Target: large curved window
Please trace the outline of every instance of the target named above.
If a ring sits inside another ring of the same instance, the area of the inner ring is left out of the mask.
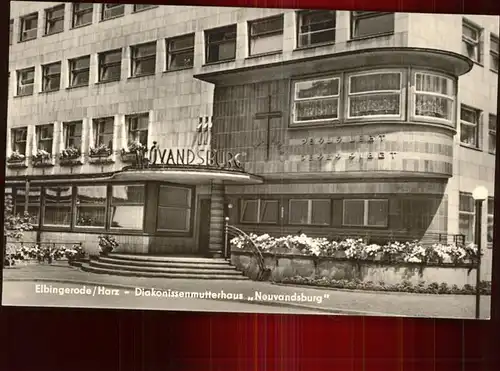
[[[453,120],[454,98],[454,81],[447,77],[435,74],[422,72],[418,72],[414,74],[414,88],[415,92],[414,105],[414,115],[417,117],[423,117],[441,121],[446,121],[451,124]]]
[[[327,78],[296,82],[294,86],[293,121],[296,124],[319,123],[334,120],[338,120],[339,116],[339,107],[340,81],[339,77],[332,77]]]
[[[403,111],[402,104],[402,85],[402,73],[394,71],[375,72],[365,73],[349,76],[348,104],[348,118],[391,117],[400,117]]]

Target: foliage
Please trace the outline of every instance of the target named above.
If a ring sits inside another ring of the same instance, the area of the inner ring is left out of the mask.
[[[56,260],[66,259],[69,261],[73,261],[82,259],[85,257],[85,253],[82,247],[76,244],[70,247],[62,246],[55,247],[54,245],[41,246],[37,244],[33,245],[21,245],[9,243],[6,249],[5,259],[6,265],[10,266],[15,265],[17,261],[36,260],[39,262],[48,262],[49,264]]]
[[[111,154],[111,150],[107,145],[103,144],[102,144],[98,146],[99,147],[89,149],[89,155],[92,156],[98,157],[99,156],[108,156]]]
[[[32,217],[27,213],[23,213],[23,216],[14,214],[14,207],[12,197],[11,195],[6,195],[5,199],[4,210],[4,238],[13,238],[18,240],[22,238],[23,232],[32,230],[33,228],[30,222]]]
[[[66,159],[74,159],[79,157],[80,155],[81,157],[81,150],[77,148],[73,147],[69,147],[67,148],[62,150],[61,153],[61,158]]]
[[[51,154],[48,152],[42,149],[38,149],[33,157],[36,160],[44,160],[49,159],[51,158]]]
[[[133,141],[128,144],[127,149],[125,152],[130,153],[135,153],[139,151],[146,151],[147,149],[145,145],[138,141]]]
[[[16,162],[25,160],[25,158],[26,156],[17,151],[13,151],[7,160],[7,162]]]
[[[101,235],[98,237],[99,243],[99,248],[101,253],[103,254],[107,254],[111,252],[116,249],[119,245],[115,238],[113,236],[107,235]]]
[[[456,285],[450,286],[444,282],[440,284],[436,282],[428,283],[422,281],[415,285],[408,281],[404,281],[400,283],[389,285],[383,282],[376,282],[368,281],[364,282],[360,280],[338,280],[326,278],[308,278],[299,276],[291,278],[284,278],[276,283],[325,287],[343,289],[377,291],[392,292],[401,292],[427,294],[442,294],[465,295],[471,295],[476,293],[475,287],[469,285],[465,285],[461,288]],[[482,295],[491,295],[491,281],[482,281],[480,285],[480,291]]]
[[[417,241],[405,242],[390,242],[383,245],[368,243],[359,238],[349,238],[340,241],[336,241],[325,238],[313,238],[302,234],[298,236],[272,237],[267,234],[260,235],[250,234],[250,238],[262,252],[277,253],[291,253],[322,257],[335,257],[342,256],[350,260],[376,260],[394,263],[400,262],[423,264],[453,264],[457,265],[469,263],[477,257],[477,247],[472,244],[464,247],[453,244],[445,244],[437,243],[426,246]],[[236,237],[231,240],[231,245],[238,249],[247,249],[249,242],[243,237]]]

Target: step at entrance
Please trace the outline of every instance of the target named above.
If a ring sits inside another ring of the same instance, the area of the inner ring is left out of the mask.
[[[137,255],[113,253],[106,256],[101,256],[86,263],[81,265],[81,270],[93,273],[127,276],[165,278],[196,279],[248,280],[249,279],[245,276],[227,261],[220,258],[214,258],[167,256]]]

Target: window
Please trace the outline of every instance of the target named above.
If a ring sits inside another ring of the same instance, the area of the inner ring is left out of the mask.
[[[391,72],[387,72],[365,73],[366,74],[352,75],[349,78],[348,113],[349,118],[375,117],[384,116],[395,116],[399,117],[402,113],[401,103],[402,101],[402,74],[399,72]]]
[[[82,140],[82,128],[83,124],[82,121],[75,121],[73,122],[68,122],[63,124],[64,132],[64,141],[65,149],[71,148],[75,148],[81,150]]]
[[[493,197],[489,197],[487,203],[487,240],[488,244],[493,242],[494,220],[494,211],[495,207],[494,203],[494,199]]]
[[[473,242],[474,224],[474,201],[471,194],[463,192],[459,192],[459,233],[465,236],[465,242]]]
[[[53,124],[48,124],[50,125],[43,125],[37,126],[37,150],[40,150],[48,152],[50,154],[52,154],[53,144]]]
[[[480,39],[482,30],[476,26],[475,26],[464,20],[462,27],[462,53],[472,60],[476,62],[481,62],[481,50]]]
[[[13,36],[14,28],[14,20],[10,20],[9,27],[9,45],[12,45]]]
[[[131,76],[139,76],[150,75],[155,73],[156,60],[156,42],[153,42],[144,44],[131,47]]]
[[[480,111],[475,109],[462,106],[460,116],[461,114],[460,123],[460,139],[461,143],[474,147],[479,148],[479,129]]]
[[[194,61],[194,41],[195,37],[194,34],[182,36],[166,40],[167,48],[167,70],[173,70],[183,68],[188,68],[193,67]]]
[[[20,18],[20,30],[19,41],[26,41],[34,39],[37,37],[38,19],[38,13],[34,13]]]
[[[32,95],[34,90],[34,86],[35,68],[33,67],[17,71],[17,95],[20,96]]]
[[[148,136],[149,114],[145,114],[141,114],[126,116],[126,120],[128,129],[128,134],[127,138],[129,143],[138,142],[147,147]]]
[[[30,223],[34,226],[38,226],[40,222],[41,196],[41,187],[34,186],[30,186],[29,189],[28,195],[26,195],[26,188],[17,188],[15,191],[14,208],[15,206],[14,213],[17,215],[23,215],[27,211],[30,216]],[[28,202],[26,205],[26,200]]]
[[[72,200],[73,190],[71,186],[52,186],[44,188],[44,215],[43,224],[47,226],[61,226],[70,227],[72,216]]]
[[[102,4],[101,19],[101,20],[105,20],[123,16],[124,15],[125,5],[123,4]]]
[[[236,41],[237,29],[236,25],[206,31],[206,63],[213,63],[234,60],[236,56]]]
[[[111,228],[117,228],[131,230],[142,230],[143,228],[144,209],[145,199],[145,187],[142,185],[112,185],[112,194],[110,216],[110,224]]]
[[[336,11],[316,10],[309,10],[307,11],[302,11],[298,13],[298,20],[299,24],[298,29],[298,46],[299,48],[335,42],[336,32]]]
[[[157,7],[157,5],[149,4],[134,4],[133,12],[138,12],[144,10],[155,8]]]
[[[45,34],[48,35],[53,34],[64,31],[64,22],[65,4],[48,9],[45,10]]]
[[[278,200],[267,200],[255,199],[251,200],[241,200],[240,223],[252,223],[275,224],[278,222],[279,208],[279,204]]]
[[[72,16],[72,27],[76,27],[88,25],[92,24],[93,20],[93,3],[73,3],[72,6],[73,6],[72,11],[73,9]]]
[[[109,150],[112,150],[113,146],[114,121],[114,117],[106,117],[108,118],[93,119],[93,126],[94,141],[93,143],[95,149],[102,146],[107,146]]]
[[[356,200],[353,199],[349,200],[344,200],[343,205],[343,226],[370,227],[388,227],[388,200],[378,200],[374,199],[368,200]]]
[[[490,113],[489,117],[488,132],[488,151],[493,154],[497,153],[496,152],[496,136],[497,120],[497,116],[495,115],[491,115]]]
[[[116,50],[100,53],[98,58],[99,68],[99,82],[105,82],[116,81],[120,80],[121,76],[121,68],[122,52],[121,48]]]
[[[23,155],[26,155],[27,145],[27,129],[25,126],[24,128],[20,128],[12,129],[11,133],[12,147],[12,151]]]
[[[441,120],[445,120],[451,123],[453,119],[455,87],[453,80],[444,76],[419,72],[415,74],[415,116]]]
[[[89,84],[90,56],[85,56],[83,57],[77,58],[69,60],[70,76],[69,87],[87,86]]]
[[[78,227],[98,227],[105,228],[106,212],[106,203],[107,189],[106,185],[100,185],[98,186],[80,186],[76,187],[76,221],[75,225]]]
[[[340,79],[337,77],[332,77],[328,78],[296,82],[294,86],[293,122],[297,124],[314,123],[332,120],[338,120],[339,116],[339,107]]]
[[[499,70],[499,39],[497,36],[491,35],[490,40],[490,69],[496,72],[500,71]]]
[[[351,38],[360,38],[381,35],[393,33],[395,24],[395,13],[389,13],[369,11],[355,11],[351,13]]]
[[[283,29],[284,23],[283,15],[279,15],[281,16],[254,21],[249,23],[249,55],[256,55],[274,52],[281,51],[283,47]]]
[[[58,63],[54,63],[42,66],[42,92],[46,92],[55,91],[60,89],[61,77],[61,62],[56,62]]]
[[[319,199],[310,200],[304,199],[289,200],[289,224],[295,224],[302,225],[306,224],[311,225],[329,225],[331,221],[331,200]]]
[[[191,218],[191,202],[192,200],[191,189],[187,188],[168,186],[160,185],[158,203],[157,228],[158,231],[176,232],[187,232],[190,230]]]

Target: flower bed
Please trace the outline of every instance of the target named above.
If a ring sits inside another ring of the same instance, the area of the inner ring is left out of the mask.
[[[274,281],[278,283],[300,285],[324,287],[342,289],[393,292],[401,292],[427,294],[441,294],[464,295],[469,295],[477,293],[472,285],[466,284],[460,287],[455,284],[451,285],[444,282],[440,284],[436,282],[428,284],[424,281],[420,281],[415,285],[410,281],[404,281],[400,283],[392,284],[387,284],[383,281],[377,282],[369,281],[365,282],[358,280],[339,280],[323,278],[319,279],[315,279],[300,277],[294,277],[290,278],[286,278],[280,281]],[[482,295],[491,295],[491,281],[482,281],[480,287],[480,291]]]
[[[4,266],[13,266],[20,262],[36,261],[40,263],[45,262],[50,264],[54,261],[63,260],[67,260],[70,262],[85,258],[85,253],[82,247],[76,244],[70,247],[63,246],[55,247],[51,246],[29,245],[20,245],[8,243],[6,247],[4,258]]]
[[[392,263],[402,262],[435,265],[468,265],[477,257],[477,248],[472,244],[462,247],[455,244],[447,244],[437,243],[426,246],[417,241],[407,242],[390,242],[384,245],[366,243],[362,238],[350,238],[339,241],[333,241],[326,238],[312,238],[303,234],[299,236],[289,236],[276,238],[266,234],[259,236],[251,233],[250,237],[261,251],[273,254],[291,254],[321,257],[331,257],[362,261],[380,261]],[[231,247],[238,250],[249,250],[249,242],[242,237],[231,238]]]

